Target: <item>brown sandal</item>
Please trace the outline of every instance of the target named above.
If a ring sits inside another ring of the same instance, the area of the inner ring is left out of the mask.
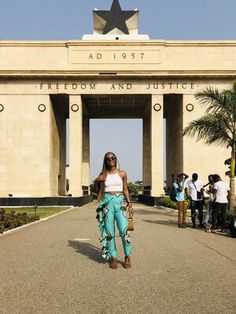
[[[118,267],[117,260],[113,258],[111,258],[109,262],[109,267],[113,269],[117,269]]]
[[[124,267],[124,268],[129,269],[131,267],[131,263],[130,256],[125,256]]]

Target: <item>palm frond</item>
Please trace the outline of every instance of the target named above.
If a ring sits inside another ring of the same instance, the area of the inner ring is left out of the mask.
[[[198,119],[191,122],[184,130],[183,135],[188,135],[193,137],[196,136],[197,140],[203,140],[206,144],[210,144],[215,143],[219,145],[230,145],[232,135],[230,131],[227,127],[226,122],[224,119],[219,119],[219,114],[209,114],[207,115],[202,117]]]
[[[208,87],[206,89],[201,92],[197,93],[195,96],[199,103],[203,105],[207,105],[206,112],[207,113],[212,113],[221,112],[225,114],[231,113],[229,114],[234,115],[236,114],[236,90],[234,90],[234,88],[222,91],[220,91],[216,88]],[[236,82],[235,85],[236,87]]]
[[[205,115],[198,119],[191,122],[184,130],[183,135],[196,136],[197,140],[202,140],[209,144],[216,143],[214,144],[225,145],[235,150],[236,144],[236,81],[232,84],[232,88],[220,91],[216,88],[208,87],[194,96],[199,101],[200,105],[206,106]]]
[[[201,104],[204,106],[207,106],[206,111],[207,113],[212,111],[217,111],[225,106],[225,99],[226,99],[225,95],[216,88],[210,87],[208,87],[204,90],[196,94],[195,97],[199,102]]]
[[[236,81],[234,81],[233,84],[233,90],[236,95]]]
[[[226,101],[225,105],[224,110],[228,112],[232,115],[236,115],[236,92],[235,92],[232,90],[228,90],[224,91],[224,92],[226,99]]]

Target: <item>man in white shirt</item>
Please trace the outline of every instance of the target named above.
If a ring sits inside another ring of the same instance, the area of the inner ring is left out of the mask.
[[[198,210],[199,214],[198,218],[199,220],[199,226],[200,228],[204,228],[203,221],[203,183],[202,181],[198,179],[198,175],[197,173],[193,173],[192,175],[192,179],[187,181],[186,187],[185,191],[187,196],[190,201],[191,215],[192,223],[192,227],[196,229],[196,223],[195,219],[196,215],[196,209]]]
[[[211,231],[215,231],[216,226],[217,218],[219,215],[219,220],[221,231],[223,232],[225,227],[226,219],[226,213],[228,202],[230,195],[230,189],[229,184],[221,180],[220,176],[218,174],[214,174],[216,175],[213,175],[214,189],[213,191],[215,200],[212,213],[212,222]]]

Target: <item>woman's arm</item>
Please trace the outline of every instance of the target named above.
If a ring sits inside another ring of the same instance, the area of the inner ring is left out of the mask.
[[[177,181],[176,183],[177,187],[175,185],[175,187],[178,192],[182,192],[183,188],[181,184],[182,184],[182,180],[181,182]]]
[[[123,181],[123,193],[125,197],[126,201],[128,205],[127,205],[129,213],[129,214],[133,215],[134,213],[130,199],[128,188],[127,181],[127,175],[125,171],[119,171]]]
[[[185,191],[186,197],[190,200],[192,200],[191,196],[189,192],[188,186],[186,186]]]
[[[95,180],[94,184],[96,193],[99,195],[100,191],[101,191],[102,183],[105,182],[106,178],[104,174],[100,173],[100,174]]]

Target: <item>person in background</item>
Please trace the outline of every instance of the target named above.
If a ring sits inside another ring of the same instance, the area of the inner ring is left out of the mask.
[[[116,169],[118,161],[116,155],[112,152],[107,152],[104,156],[102,171],[95,181],[101,202],[97,210],[97,217],[101,234],[100,242],[103,244],[102,251],[102,255],[104,259],[109,261],[110,268],[114,269],[118,269],[117,250],[115,240],[115,222],[116,222],[122,242],[125,257],[123,266],[126,268],[131,268],[131,262],[130,258],[131,250],[130,237],[128,229],[128,223],[127,210],[131,217],[134,213],[130,199],[127,183],[127,175],[125,171]],[[126,201],[126,204],[123,202]]]
[[[185,228],[186,226],[186,214],[187,212],[185,204],[185,193],[184,186],[185,182],[188,177],[188,175],[184,173],[181,173],[177,175],[177,179],[174,181],[173,186],[175,188],[176,194],[176,199],[178,211],[178,227],[181,228]]]
[[[208,177],[208,183],[203,186],[204,191],[209,197],[207,205],[207,211],[204,218],[204,224],[207,225],[209,221],[210,216],[212,215],[212,211],[214,199],[214,189],[213,174],[210,174]]]
[[[213,190],[215,202],[213,207],[212,216],[212,224],[211,228],[206,231],[209,232],[215,232],[216,230],[216,226],[217,218],[219,218],[220,230],[221,232],[225,232],[224,231],[226,220],[226,212],[228,203],[230,196],[230,188],[228,183],[224,182],[218,174],[214,174],[213,177],[214,186],[214,190]]]
[[[190,201],[191,215],[192,223],[192,227],[196,229],[196,209],[198,210],[199,216],[198,214],[199,223],[199,227],[201,228],[205,228],[203,224],[203,185],[202,181],[198,179],[198,175],[197,173],[193,173],[192,175],[192,179],[187,181],[185,190],[187,197]]]

